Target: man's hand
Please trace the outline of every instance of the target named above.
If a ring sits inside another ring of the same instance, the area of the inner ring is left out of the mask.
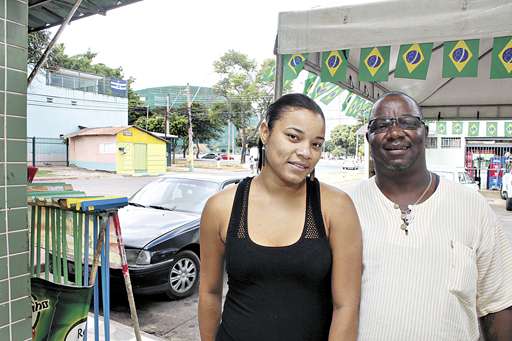
[[[486,341],[508,341],[512,340],[512,306],[499,312],[489,314],[481,318],[481,323],[483,331],[484,336]]]

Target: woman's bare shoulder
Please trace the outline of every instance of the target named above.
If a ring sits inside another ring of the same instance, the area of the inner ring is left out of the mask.
[[[217,213],[230,213],[231,209],[234,199],[238,186],[238,184],[228,187],[210,197],[206,204],[205,210],[212,210]]]

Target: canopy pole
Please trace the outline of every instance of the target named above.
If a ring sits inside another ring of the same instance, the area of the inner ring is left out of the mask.
[[[282,62],[283,58],[281,54],[277,53],[276,54],[276,64],[275,79],[274,96],[274,100],[276,100],[282,96],[283,92],[283,67]]]
[[[27,80],[27,88],[31,84],[37,73],[41,67],[45,62],[50,52],[58,40],[60,36],[68,24],[78,8],[82,2],[82,0],[77,0],[65,20],[61,25],[49,44],[46,48],[43,54],[34,67],[29,76]]]

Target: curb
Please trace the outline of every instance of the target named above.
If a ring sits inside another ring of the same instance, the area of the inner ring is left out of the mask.
[[[74,176],[65,176],[61,177],[38,177],[34,178],[33,182],[42,181],[62,180],[71,179],[77,179],[80,177]]]

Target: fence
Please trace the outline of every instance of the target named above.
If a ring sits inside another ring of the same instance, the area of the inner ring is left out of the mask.
[[[127,204],[127,198],[117,197],[87,197],[83,192],[73,191],[71,186],[64,183],[37,183],[28,186],[27,192],[29,208],[30,246],[31,253],[30,266],[32,277],[33,297],[36,290],[48,301],[53,296],[59,297],[54,302],[60,302],[59,312],[51,311],[52,316],[58,314],[69,321],[69,325],[55,326],[53,320],[61,324],[66,324],[53,318],[45,323],[44,314],[42,318],[43,330],[34,329],[33,340],[54,340],[48,337],[46,329],[52,330],[53,337],[61,329],[68,334],[79,325],[81,335],[85,334],[84,340],[87,340],[86,318],[77,321],[63,315],[76,315],[76,309],[86,316],[90,306],[91,289],[93,293],[94,327],[94,340],[99,341],[100,285],[101,285],[101,299],[104,323],[104,333],[106,341],[110,340],[110,295],[111,233],[118,240],[112,244],[117,244],[119,259],[115,260],[122,265],[126,265],[126,257],[123,246],[119,221],[117,215],[117,210]],[[123,266],[123,274],[125,278],[135,331],[139,340],[138,322],[129,279],[128,266]],[[76,308],[76,302],[83,295],[81,307]],[[36,312],[39,303],[43,313],[45,305],[36,300]],[[98,267],[101,273],[101,284],[97,279]],[[70,306],[75,305],[75,311],[70,311]],[[41,317],[37,315],[37,322]]]
[[[54,138],[27,137],[27,162],[35,166],[43,166],[52,165],[69,166],[68,151],[68,146],[65,139]]]

